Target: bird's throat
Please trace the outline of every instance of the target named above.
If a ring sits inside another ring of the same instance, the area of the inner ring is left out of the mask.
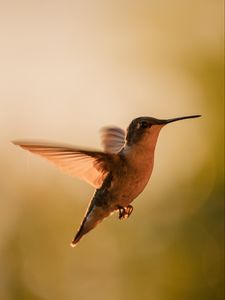
[[[124,154],[128,160],[133,161],[131,162],[135,164],[135,162],[140,163],[144,162],[145,163],[150,163],[153,161],[154,157],[154,153],[156,145],[160,130],[161,130],[162,126],[153,126],[153,127],[149,129],[146,133],[138,142],[134,144],[129,146],[125,146],[124,150]]]

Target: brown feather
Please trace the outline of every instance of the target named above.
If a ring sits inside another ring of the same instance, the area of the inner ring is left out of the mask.
[[[125,138],[126,134],[124,130],[118,127],[103,127],[101,130],[101,143],[103,147],[105,152],[110,153],[117,153],[124,147],[125,143]]]
[[[15,141],[13,143],[30,152],[43,157],[52,163],[57,167],[74,177],[77,177],[84,180],[96,188],[100,188],[105,178],[110,170],[110,166],[112,159],[112,155],[105,153],[96,151],[82,150],[74,148],[73,147],[54,144],[46,144],[31,142]]]

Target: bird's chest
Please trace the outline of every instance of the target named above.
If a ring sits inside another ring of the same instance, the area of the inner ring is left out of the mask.
[[[133,200],[142,192],[150,178],[152,172],[153,166],[153,154],[145,151],[141,152],[137,151],[133,151],[130,156],[127,157],[126,164],[123,171],[120,175],[116,185],[116,189],[118,194],[117,197],[119,201],[123,202],[124,205],[127,205]]]

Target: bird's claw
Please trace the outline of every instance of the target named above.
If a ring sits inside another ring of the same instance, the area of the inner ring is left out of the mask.
[[[119,219],[125,219],[129,217],[133,210],[133,207],[130,205],[126,206],[128,207],[118,207],[119,211]]]

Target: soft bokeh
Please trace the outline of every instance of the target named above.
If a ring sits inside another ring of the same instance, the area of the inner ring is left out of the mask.
[[[117,1],[68,1],[0,0],[0,145],[1,149],[0,164],[1,177],[0,192],[0,299],[7,300],[21,299],[26,300],[114,299],[191,300],[223,300],[223,255],[224,211],[223,196],[224,186],[223,155],[224,147],[223,132],[224,109],[223,56],[223,0]],[[93,191],[88,185],[61,173],[43,160],[26,153],[9,142],[14,139],[36,139],[63,142],[91,148],[99,148],[98,128],[112,123],[125,128],[134,117],[145,115],[163,118],[183,116],[189,114],[203,114],[202,118],[174,123],[163,129],[158,142],[154,172],[150,184],[134,203],[134,213],[127,221],[119,221],[116,213],[82,239],[79,245],[74,249],[68,246],[80,223]]]

